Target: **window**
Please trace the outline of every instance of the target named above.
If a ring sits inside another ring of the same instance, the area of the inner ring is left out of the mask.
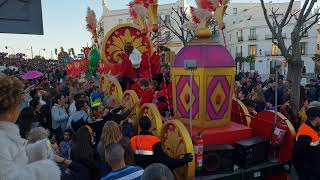
[[[237,55],[239,55],[239,51],[237,46],[236,49],[236,57],[240,57]]]
[[[302,24],[304,25],[301,27],[301,36],[304,37],[308,37],[308,32],[304,32],[306,28],[306,24]]]
[[[252,70],[250,71],[255,70],[255,61],[251,62],[250,63],[249,66],[250,64],[250,70]]]
[[[301,55],[306,55],[307,54],[306,50],[307,52],[306,45],[307,43],[306,42],[302,42],[301,41],[300,46]]]
[[[169,38],[171,34],[171,32],[169,31],[165,31],[164,35],[165,35],[166,38]]]
[[[318,43],[317,45],[317,49],[319,52],[320,48],[320,45]]]
[[[272,48],[271,53],[272,56],[277,56],[281,53],[279,53],[279,49],[277,45],[276,44],[272,44]]]
[[[124,23],[123,22],[123,19],[119,19],[118,22],[120,24]]]
[[[158,17],[157,15],[158,19],[158,23],[161,25],[163,23],[161,19],[163,18],[163,13],[162,12],[158,13]]]
[[[233,14],[236,15],[237,13],[237,8],[233,8]]]
[[[256,28],[250,28],[250,31],[249,40],[256,40]]]
[[[170,19],[171,18],[170,15],[165,15],[165,21],[166,25],[170,25],[171,24]]]
[[[241,48],[237,47],[236,48],[236,57],[242,57],[242,46],[239,47]]]
[[[248,55],[251,56],[256,56],[257,52],[257,46],[255,45],[249,45],[248,48]]]
[[[238,42],[244,41],[243,40],[243,35],[242,37],[243,31],[241,30],[238,32],[237,33]]]

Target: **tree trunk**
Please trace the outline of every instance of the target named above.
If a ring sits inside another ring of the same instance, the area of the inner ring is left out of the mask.
[[[300,86],[302,76],[301,72],[302,68],[302,64],[301,55],[294,55],[291,57],[293,58],[288,60],[288,73],[287,78],[290,82],[291,80],[290,86],[292,91],[291,98],[291,99],[294,103],[294,111],[297,112],[299,111],[300,99]]]

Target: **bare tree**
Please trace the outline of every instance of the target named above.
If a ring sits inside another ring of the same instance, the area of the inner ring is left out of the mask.
[[[193,31],[186,28],[183,25],[189,22],[191,22],[191,18],[189,16],[188,18],[187,12],[188,8],[179,7],[177,8],[172,8],[172,14],[174,14],[177,18],[178,16],[177,20],[174,16],[170,16],[170,19],[163,19],[163,17],[160,17],[160,23],[167,29],[181,40],[184,46],[191,40],[194,39],[194,33]]]
[[[155,43],[153,44],[158,43],[159,43],[160,46],[163,46],[170,42],[170,41],[174,39],[175,35],[170,32],[172,31],[168,31],[171,33],[164,32],[166,33],[162,33],[165,28],[163,24],[161,23],[160,22],[159,28],[159,32],[157,33],[152,33],[151,36],[151,40]]]
[[[192,24],[192,19],[188,15],[188,8],[180,7],[176,8],[172,8],[170,19],[164,19],[160,15],[160,22],[161,26],[166,28],[167,29],[175,36],[179,38],[182,42],[184,46],[189,42],[194,39],[195,39],[194,32],[195,32],[195,28],[189,28],[184,25],[188,24]],[[214,33],[218,32],[217,31],[216,24],[213,18],[208,22],[208,23],[210,30]]]
[[[305,0],[301,10],[294,12],[293,7],[295,0],[290,0],[287,10],[283,16],[279,16],[278,9],[272,8],[268,11],[265,5],[264,0],[260,0],[265,19],[268,26],[272,34],[272,42],[277,45],[281,52],[283,57],[287,60],[288,64],[288,72],[287,79],[291,81],[291,88],[293,89],[292,93],[291,98],[295,105],[294,110],[297,111],[299,106],[300,100],[300,84],[302,76],[302,72],[303,64],[301,56],[300,43],[301,39],[308,31],[312,27],[319,22],[320,16],[318,8],[313,15],[312,11],[317,0]],[[295,21],[295,25],[291,33],[291,44],[287,46],[282,35],[285,27],[292,21]]]

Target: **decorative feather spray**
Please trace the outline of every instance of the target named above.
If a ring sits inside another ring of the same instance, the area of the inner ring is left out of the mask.
[[[86,21],[87,25],[86,27],[88,31],[92,33],[94,40],[97,44],[98,41],[97,36],[97,20],[95,12],[89,7],[87,9]]]

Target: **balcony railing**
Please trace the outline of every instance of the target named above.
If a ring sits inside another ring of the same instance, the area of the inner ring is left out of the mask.
[[[171,21],[167,19],[163,22],[168,26],[172,25],[171,24]]]
[[[248,56],[252,56],[256,57],[258,55],[255,53],[248,53]]]
[[[242,57],[242,52],[237,52],[236,55],[236,57]]]
[[[277,39],[276,38],[276,37],[271,34],[267,34],[266,36],[265,34],[265,40]],[[286,39],[287,37],[285,33],[283,33],[282,36],[283,39]]]
[[[301,37],[308,37],[308,32],[304,33],[305,34],[300,33],[302,34]]]
[[[254,36],[248,36],[248,40],[257,40],[257,36],[256,35]]]
[[[238,42],[244,41],[243,40],[243,36],[239,36],[238,38]]]
[[[265,51],[265,56],[282,56],[282,53],[280,51],[276,52],[269,51]]]

